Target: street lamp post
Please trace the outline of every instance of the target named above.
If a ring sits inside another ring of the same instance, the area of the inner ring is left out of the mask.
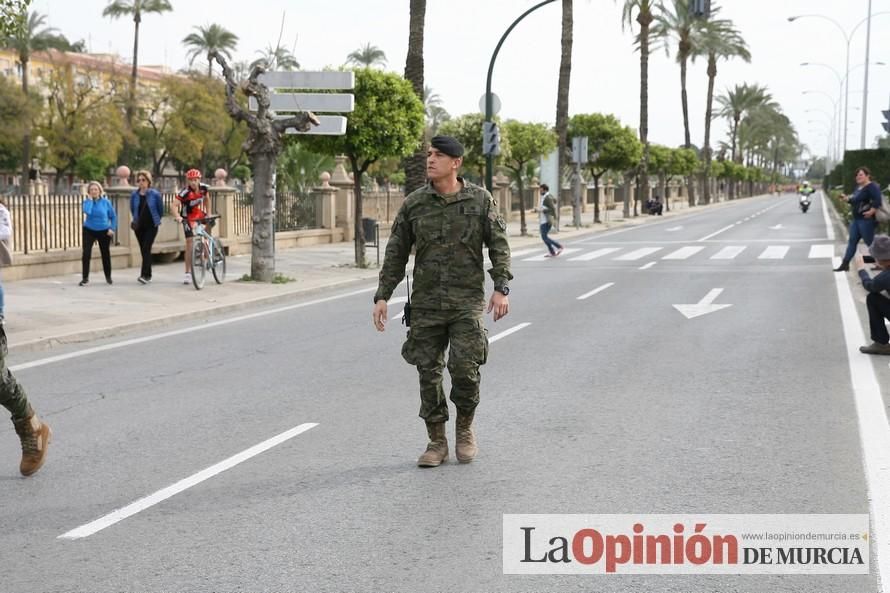
[[[817,90],[805,90],[801,93],[805,95],[810,94],[820,94],[828,98],[833,105],[834,120],[835,138],[835,146],[834,150],[835,154],[835,160],[839,160],[840,150],[840,130],[839,105],[840,97],[836,100],[826,92]]]
[[[487,75],[485,99],[485,122],[492,122],[493,101],[491,90],[492,77],[494,65],[498,54],[505,40],[515,27],[521,21],[532,12],[543,6],[553,2],[556,0],[544,0],[529,9],[519,16],[507,29],[499,40],[493,53],[490,62]],[[492,192],[493,184],[493,164],[494,154],[488,153],[486,157],[485,184],[488,190]]]
[[[819,14],[805,14],[788,17],[787,20],[791,22],[801,18],[820,18],[828,21],[834,25],[840,31],[844,38],[846,45],[845,67],[846,79],[844,105],[844,117],[843,150],[846,151],[848,128],[849,86],[850,58],[850,45],[854,34],[861,25],[866,23],[870,23],[872,16],[876,16],[884,14],[890,14],[890,11],[881,12],[874,15],[871,14],[871,9],[869,3],[869,16],[858,23],[853,27],[849,34],[845,30],[837,21],[827,16]],[[866,66],[865,83],[867,89],[868,79],[868,70]],[[863,144],[862,148],[864,148],[864,130],[863,133]],[[867,108],[867,101],[863,104]],[[871,40],[867,39],[867,45]]]

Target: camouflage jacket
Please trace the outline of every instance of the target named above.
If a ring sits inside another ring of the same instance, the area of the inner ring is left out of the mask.
[[[510,271],[510,253],[505,222],[497,213],[495,202],[488,190],[459,178],[464,186],[458,194],[447,199],[438,194],[429,183],[410,194],[396,216],[387,245],[375,300],[388,300],[405,275],[405,268],[413,246],[416,250],[411,296],[413,308],[464,310],[482,309],[485,303],[485,287],[483,257],[483,246],[487,246],[492,267],[488,271],[496,287],[506,285],[513,277]]]

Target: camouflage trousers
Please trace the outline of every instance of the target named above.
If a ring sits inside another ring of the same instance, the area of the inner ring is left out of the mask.
[[[4,407],[11,412],[13,421],[24,419],[30,416],[32,412],[23,387],[18,383],[6,364],[7,352],[7,340],[5,332],[0,324],[0,406]]]
[[[419,416],[429,422],[443,422],[448,420],[449,414],[443,388],[443,371],[445,367],[445,351],[449,349],[447,366],[451,380],[450,399],[457,408],[468,413],[474,411],[479,402],[480,366],[486,363],[488,352],[488,339],[480,310],[460,311],[420,309],[411,309],[411,324],[407,339],[402,348],[402,356],[410,364],[416,366],[419,374],[421,403]]]

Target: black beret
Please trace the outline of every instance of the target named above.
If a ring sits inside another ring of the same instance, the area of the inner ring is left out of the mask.
[[[455,137],[439,135],[433,137],[431,140],[431,145],[432,147],[453,158],[463,157],[464,152],[464,147]]]

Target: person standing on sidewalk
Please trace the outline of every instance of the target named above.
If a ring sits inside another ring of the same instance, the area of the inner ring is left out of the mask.
[[[413,299],[405,312],[408,337],[402,348],[403,359],[418,369],[421,397],[420,416],[425,422],[429,439],[426,449],[416,463],[421,467],[437,467],[449,457],[445,425],[450,415],[442,386],[446,349],[450,348],[447,364],[452,384],[450,397],[457,410],[455,453],[459,462],[470,463],[478,453],[472,422],[479,401],[480,368],[487,360],[488,340],[482,317],[485,295],[483,248],[487,246],[491,266],[489,273],[494,283],[494,291],[487,305],[495,322],[509,313],[510,252],[505,221],[498,215],[496,204],[488,191],[458,177],[464,148],[454,137],[438,136],[432,138],[427,158],[428,183],[408,196],[396,216],[387,245],[372,314],[373,323],[378,331],[384,331],[387,318],[387,302],[403,278],[410,253],[415,248]]]
[[[160,193],[152,187],[152,177],[149,171],[141,170],[136,173],[138,189],[131,194],[130,205],[132,220],[131,224],[140,248],[142,262],[140,275],[137,281],[143,284],[151,283],[152,276],[152,246],[156,238],[163,214],[163,201]]]
[[[541,237],[548,249],[549,253],[546,257],[554,257],[560,255],[564,248],[560,243],[548,237],[548,235],[556,218],[557,212],[556,203],[554,198],[549,192],[549,186],[543,183],[540,188],[541,198],[538,206],[540,230]]]
[[[882,202],[880,187],[871,180],[871,171],[865,167],[858,167],[855,176],[857,187],[852,196],[844,197],[851,207],[852,218],[849,229],[849,238],[846,250],[841,263],[834,271],[839,272],[849,271],[849,265],[856,253],[856,248],[861,238],[869,247],[872,243],[877,225],[876,213]]]
[[[89,283],[89,278],[93,244],[98,241],[104,274],[108,284],[112,284],[110,246],[113,237],[117,226],[117,216],[113,206],[105,194],[101,184],[97,181],[90,181],[88,185],[88,198],[83,201],[83,212],[85,216],[83,227],[82,281],[78,284],[83,287]]]
[[[22,475],[29,476],[35,473],[44,463],[52,434],[50,427],[45,423],[41,421],[30,405],[23,387],[18,383],[5,363],[8,352],[7,339],[3,325],[0,323],[0,405],[10,411],[15,430],[20,439],[22,451],[22,458],[20,462],[20,471]]]
[[[175,220],[183,224],[185,239],[185,275],[182,284],[188,284],[192,282],[191,269],[194,221],[204,218],[209,210],[209,187],[201,182],[202,173],[196,169],[190,169],[186,174],[187,186],[178,193],[174,204],[176,208]]]

